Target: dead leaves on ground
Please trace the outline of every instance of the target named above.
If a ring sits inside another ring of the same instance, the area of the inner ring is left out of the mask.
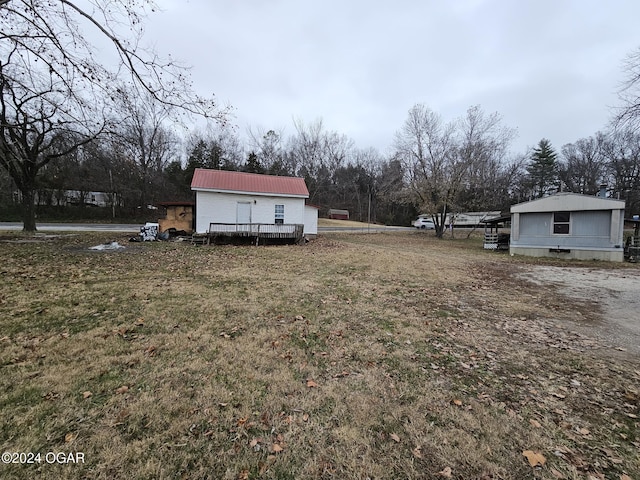
[[[541,453],[530,450],[526,450],[522,452],[522,455],[526,457],[530,466],[535,467],[540,466],[540,467],[544,466],[546,462],[546,458]]]
[[[445,478],[452,478],[452,470],[450,467],[446,467],[441,471],[436,474],[438,475]]]
[[[219,335],[221,337],[227,339],[233,339],[239,336],[242,332],[242,328],[238,326],[234,326],[228,333],[226,331],[222,331]]]
[[[115,392],[117,394],[123,394],[127,392],[128,392],[129,388],[127,385],[122,385],[122,386],[116,389]]]

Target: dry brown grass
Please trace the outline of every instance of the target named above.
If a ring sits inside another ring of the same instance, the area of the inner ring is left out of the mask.
[[[4,452],[84,452],[84,465],[0,465],[0,478],[218,478],[222,479],[273,478],[379,479],[390,478],[527,479],[640,478],[638,423],[640,362],[572,333],[571,322],[578,307],[540,287],[516,281],[511,274],[527,262],[483,251],[476,238],[444,240],[413,233],[325,236],[305,246],[255,247],[198,247],[177,243],[135,244],[120,252],[89,252],[85,248],[108,239],[94,235],[66,236],[37,243],[0,243],[0,369],[0,444]],[[543,454],[546,464],[532,469],[522,453],[528,449]]]

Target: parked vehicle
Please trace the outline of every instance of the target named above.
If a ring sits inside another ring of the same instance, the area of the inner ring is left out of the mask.
[[[426,229],[433,230],[435,229],[435,225],[432,219],[424,217],[419,217],[413,224],[416,228],[421,229]]]

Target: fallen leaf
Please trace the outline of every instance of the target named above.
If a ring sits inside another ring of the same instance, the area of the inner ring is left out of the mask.
[[[529,422],[533,427],[537,428],[541,428],[541,424],[536,420],[534,419],[530,419]]]
[[[417,458],[421,459],[423,458],[422,455],[421,448],[420,446],[416,446],[412,451],[413,455]]]
[[[303,414],[302,419],[305,423],[306,422],[309,420],[309,416],[306,412],[305,414]]]
[[[318,386],[318,384],[312,380],[310,378],[306,383],[307,387],[312,388],[317,388]]]
[[[521,454],[526,457],[531,467],[542,466],[546,463],[546,458],[541,454],[530,450],[526,450]]]
[[[144,318],[138,318],[135,323],[136,326],[144,326]]]
[[[83,392],[83,398],[86,399],[92,396],[92,392],[88,391],[84,391],[86,392]]]
[[[621,474],[620,476],[620,480],[633,480],[629,476],[625,474]]]
[[[458,399],[455,399],[451,402],[455,405],[458,406],[462,406],[463,404],[463,402],[462,401]]]
[[[443,470],[437,473],[439,475],[446,478],[451,478],[452,476],[452,469],[449,467],[445,467]]]
[[[259,443],[257,439],[256,440],[255,438],[251,440],[249,444],[250,447],[254,447]]]
[[[627,413],[626,416],[630,417],[628,418],[634,418],[632,419],[638,418],[638,416],[634,414],[630,413]]]
[[[123,394],[127,392],[129,388],[127,385],[124,385],[120,387],[114,391],[118,394]]]
[[[579,430],[578,428],[578,433],[582,434],[580,435],[585,435],[585,436],[590,434],[590,431],[586,428],[580,428]]]
[[[400,438],[397,434],[393,433],[391,435],[390,433],[390,438],[394,440],[397,444],[398,443],[400,442]]]
[[[65,441],[66,443],[70,443],[78,436],[75,434],[71,433],[67,433],[65,436]]]
[[[153,356],[155,353],[157,348],[153,345],[152,345],[145,349],[144,353],[150,356]]]
[[[283,451],[283,447],[278,444],[273,444],[272,446],[272,450],[274,453],[278,453]]]
[[[551,470],[551,474],[556,478],[561,480],[565,478],[565,476],[560,472],[555,469],[552,468]]]
[[[249,471],[245,469],[239,472],[236,478],[236,480],[248,480],[249,478]]]

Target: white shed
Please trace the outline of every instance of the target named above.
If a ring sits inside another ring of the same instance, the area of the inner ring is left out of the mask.
[[[303,234],[308,236],[317,234],[317,209],[304,205],[309,193],[303,178],[278,176],[208,169],[196,169],[190,186],[196,195],[196,233],[210,233],[213,224],[217,229],[238,232],[245,228],[250,232],[270,232],[285,231],[288,227],[303,229]]]
[[[561,193],[554,195],[511,206],[511,226],[510,253],[523,255],[583,259],[594,259],[612,261],[623,261],[624,201],[572,193]]]

